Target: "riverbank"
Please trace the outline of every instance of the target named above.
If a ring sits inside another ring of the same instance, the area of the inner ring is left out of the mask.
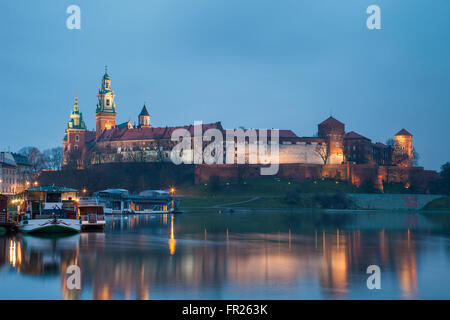
[[[423,209],[426,210],[437,210],[450,211],[450,197],[443,197],[436,199],[426,204]]]
[[[386,188],[390,190],[395,190],[395,192],[378,193],[372,192],[366,187],[358,187],[330,179],[323,179],[305,182],[301,183],[279,179],[267,178],[269,179],[259,179],[237,182],[214,181],[178,190],[178,194],[182,196],[181,209],[200,208],[233,208],[256,209],[330,209],[353,210],[419,210],[425,208],[429,203],[436,201],[440,209],[450,211],[450,205],[437,201],[443,196],[426,194],[413,194],[406,188]],[[433,209],[436,205],[427,208]]]

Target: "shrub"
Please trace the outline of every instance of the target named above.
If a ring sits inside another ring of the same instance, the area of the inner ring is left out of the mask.
[[[325,194],[321,193],[323,194],[316,194],[313,199],[321,208],[328,209],[349,209],[353,206],[353,202],[344,195],[346,194],[341,193],[329,194]]]
[[[301,201],[301,196],[299,191],[292,189],[289,190],[288,189],[285,195],[284,200],[287,204],[292,205],[299,204]]]

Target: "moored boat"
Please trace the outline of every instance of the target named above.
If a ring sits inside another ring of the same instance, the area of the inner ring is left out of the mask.
[[[81,231],[81,221],[77,219],[76,215],[77,209],[77,190],[63,187],[50,186],[48,187],[39,187],[27,189],[17,197],[21,203],[19,207],[21,220],[18,226],[19,231],[26,233],[77,233]]]
[[[100,230],[104,231],[106,222],[105,223],[104,209],[102,205],[98,204],[96,199],[89,199],[87,200],[80,200],[78,204],[78,218],[81,222],[81,230],[83,231]]]
[[[178,213],[179,200],[174,198],[173,191],[159,190],[148,190],[140,192],[138,195],[129,194],[128,190],[122,189],[109,189],[101,191],[95,193],[94,196],[97,199],[98,203],[103,205],[105,214],[159,214]]]
[[[81,225],[79,220],[75,219],[62,219],[54,216],[52,217],[45,217],[28,220],[21,221],[18,227],[20,232],[29,233],[79,233],[81,230]]]

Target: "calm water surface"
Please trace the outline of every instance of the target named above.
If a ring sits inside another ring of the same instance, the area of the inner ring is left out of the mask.
[[[106,232],[49,238],[18,235],[0,235],[0,299],[405,299],[450,299],[450,214],[440,213],[347,212],[321,213],[226,213],[217,211],[191,212],[180,215],[147,215],[123,217],[108,217]],[[67,269],[71,264],[81,267],[82,279],[81,290],[66,289]],[[381,268],[381,290],[368,290],[366,268],[373,263]]]

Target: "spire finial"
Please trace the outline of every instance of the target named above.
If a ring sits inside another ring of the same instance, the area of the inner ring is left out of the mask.
[[[107,65],[105,65],[105,75],[107,72]]]

